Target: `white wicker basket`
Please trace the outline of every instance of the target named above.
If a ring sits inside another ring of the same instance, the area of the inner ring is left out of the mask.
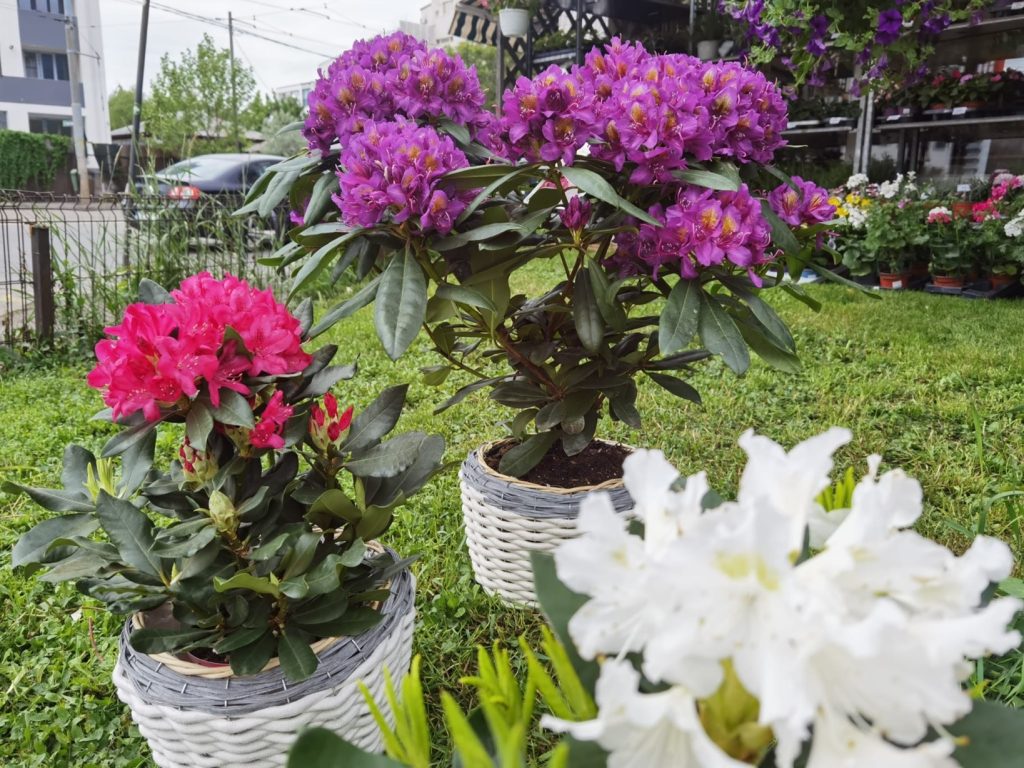
[[[289,747],[301,729],[314,726],[328,728],[364,750],[382,751],[382,738],[357,683],[363,680],[389,719],[393,716],[385,702],[383,668],[387,667],[394,678],[400,678],[410,666],[415,615],[413,604],[414,578],[407,571],[394,580],[391,595],[382,607],[383,621],[358,637],[340,638],[325,648],[315,646],[320,663],[312,678],[296,685],[286,682],[278,666],[249,677],[211,677],[209,668],[193,664],[195,674],[183,674],[180,662],[174,671],[157,658],[135,652],[126,641],[133,625],[129,620],[122,635],[120,652],[113,676],[119,698],[129,706],[132,716],[152,750],[154,763],[161,768],[276,768],[285,765]]]
[[[514,605],[536,606],[537,602],[533,580],[531,552],[550,552],[562,542],[577,535],[576,526],[579,505],[584,497],[594,491],[608,492],[618,512],[625,513],[633,507],[632,501],[621,480],[612,480],[598,485],[563,489],[529,483],[497,472],[487,465],[484,456],[492,448],[493,442],[471,452],[463,464],[459,476],[467,543],[476,581],[487,591]]]

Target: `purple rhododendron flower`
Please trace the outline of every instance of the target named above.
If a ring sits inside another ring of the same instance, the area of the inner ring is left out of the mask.
[[[409,220],[411,229],[420,233],[436,232],[443,235],[450,232],[456,219],[476,192],[472,190],[457,191],[441,178],[450,171],[468,166],[468,161],[449,136],[440,136],[435,129],[400,118],[393,122],[367,122],[362,133],[352,137],[343,150],[340,158],[342,170],[338,172],[340,192],[332,196],[347,225],[368,227],[387,222],[400,224]]]
[[[770,227],[762,215],[760,203],[750,195],[745,184],[737,191],[717,191],[694,186],[684,186],[678,190],[675,203],[667,207],[657,205],[648,210],[651,216],[663,223],[662,228],[641,224],[636,233],[623,233],[616,237],[617,251],[608,261],[609,266],[625,274],[647,273],[657,276],[664,267],[676,271],[685,279],[696,279],[703,268],[728,264],[747,270],[756,282],[760,282],[752,269],[771,260],[774,255],[767,252],[771,242]]]
[[[572,162],[577,151],[594,132],[594,115],[591,109],[591,99],[576,75],[566,73],[555,64],[533,79],[520,77],[513,88],[503,94],[502,127],[508,138],[510,153],[513,158],[526,158],[532,161],[552,162],[560,159],[569,166]]]
[[[829,203],[829,193],[824,189],[811,181],[807,181],[796,175],[792,179],[797,189],[782,183],[768,195],[769,205],[782,221],[794,227],[831,221],[835,214],[835,206]]]
[[[888,45],[894,43],[899,39],[903,22],[903,17],[901,12],[897,9],[888,9],[883,11],[879,14],[877,30],[875,36],[875,43],[879,45]]]
[[[325,151],[336,141],[346,142],[350,136],[361,131],[367,121],[390,120],[397,116],[418,119],[445,117],[460,125],[469,125],[480,120],[485,98],[474,67],[467,67],[460,57],[438,49],[429,49],[420,41],[402,32],[396,33],[357,42],[329,66],[326,73],[321,72],[308,98],[309,112],[303,133],[311,149]]]

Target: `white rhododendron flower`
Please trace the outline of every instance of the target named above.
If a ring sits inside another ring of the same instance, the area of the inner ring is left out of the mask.
[[[971,672],[970,659],[1011,650],[1021,642],[1018,632],[1006,629],[1022,604],[1006,597],[982,605],[983,592],[1012,571],[1010,548],[998,540],[980,536],[962,557],[909,529],[922,513],[921,485],[898,470],[879,475],[880,456],[869,458],[869,472],[855,488],[849,510],[826,513],[816,499],[829,482],[834,452],[851,438],[847,429],[831,429],[788,450],[750,431],[739,439],[749,458],[735,500],[704,511],[707,481],[703,473],[678,483],[679,475],[659,451],[637,451],[624,464],[624,479],[645,532],[635,534],[602,493],[590,496],[581,505],[578,536],[554,552],[558,577],[571,589],[590,598],[569,622],[569,632],[584,659],[640,654],[640,670],[659,693],[639,693],[639,673],[623,660],[604,659],[598,691],[599,717],[587,723],[557,726],[609,750],[611,766],[735,765],[701,728],[698,704],[722,691],[726,663],[745,692],[757,700],[756,723],[774,734],[777,766],[790,768],[813,737],[809,768],[880,766],[899,768],[953,768],[952,745],[946,736],[922,744],[932,729],[939,733],[971,711],[971,700],[961,685]]]
[[[597,719],[580,723],[569,722],[545,715],[542,726],[560,732],[566,732],[583,741],[595,741],[609,752],[608,768],[653,768],[657,766],[671,766],[681,768],[747,768],[747,764],[729,757],[706,734],[698,716],[694,698],[679,685],[663,692],[646,694],[639,691],[640,676],[629,662],[610,659],[603,664],[595,690],[595,700],[600,710]]]

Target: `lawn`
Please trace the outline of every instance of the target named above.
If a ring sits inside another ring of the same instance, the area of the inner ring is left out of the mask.
[[[641,446],[661,447],[684,473],[706,468],[713,486],[727,494],[734,491],[743,459],[735,439],[750,426],[789,446],[834,424],[852,427],[856,438],[839,456],[839,464],[863,471],[865,455],[881,452],[887,467],[900,466],[923,482],[927,507],[919,530],[961,551],[983,519],[987,530],[1006,539],[1019,557],[1024,546],[1017,517],[1024,509],[986,501],[1001,491],[1024,486],[1024,304],[975,302],[922,294],[888,295],[877,301],[838,287],[814,286],[809,291],[825,305],[817,314],[783,295],[775,298],[776,307],[793,328],[805,367],[800,375],[780,374],[758,362],[739,380],[715,360],[701,368],[694,382],[705,398],[703,408],[677,400],[648,382],[641,382],[639,407],[645,427],[637,434],[607,423],[603,434]],[[31,766],[149,766],[145,745],[114,695],[110,674],[116,655],[115,636],[120,620],[89,607],[80,610],[75,591],[11,573],[9,549],[17,537],[44,514],[22,497],[0,496],[0,583],[4,620],[0,633],[0,765],[16,768]],[[434,700],[442,685],[458,692],[457,678],[471,667],[475,643],[511,642],[523,631],[535,638],[540,619],[531,612],[504,607],[474,584],[462,532],[456,470],[452,467],[402,510],[391,541],[398,550],[423,556],[417,564],[419,623],[416,650],[423,655],[424,679]],[[96,449],[110,433],[110,425],[89,420],[101,401],[84,383],[85,365],[14,371],[0,378],[0,477],[39,486],[58,482],[63,445],[74,440]],[[431,409],[459,384],[453,377],[439,392],[418,382],[417,367],[434,362],[421,342],[395,367],[374,340],[371,315],[365,310],[333,332],[329,340],[340,345],[339,361],[358,358],[360,372],[339,391],[358,408],[386,383],[412,379],[409,410],[398,426],[441,431],[449,444],[449,460],[456,463],[473,447],[502,434],[503,410],[478,394],[436,419]],[[1020,704],[1017,673],[997,691]],[[173,435],[161,447],[173,450]]]

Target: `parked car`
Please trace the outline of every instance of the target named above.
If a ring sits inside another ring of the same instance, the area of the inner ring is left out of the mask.
[[[216,238],[222,227],[222,217],[241,206],[247,190],[272,166],[286,158],[274,155],[234,153],[200,155],[182,160],[136,181],[136,194],[129,211],[129,219],[140,226],[145,222],[194,222],[202,236]],[[246,225],[247,237],[255,242],[279,234],[287,227],[287,211],[272,211],[264,221],[251,216]]]

